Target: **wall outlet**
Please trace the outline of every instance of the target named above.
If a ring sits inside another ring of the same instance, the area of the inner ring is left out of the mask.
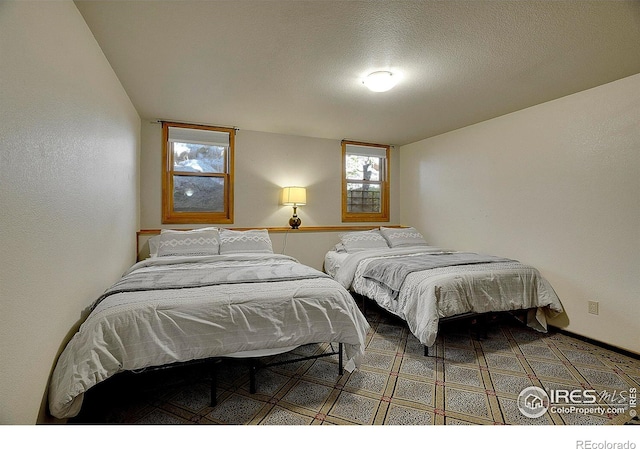
[[[598,315],[599,313],[599,302],[595,301],[589,301],[588,304],[588,313],[591,314]]]

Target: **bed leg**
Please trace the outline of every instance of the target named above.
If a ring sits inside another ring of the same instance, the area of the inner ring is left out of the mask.
[[[344,373],[343,362],[343,344],[341,343],[339,343],[339,352],[338,356],[339,362],[339,375],[341,375]]]
[[[480,341],[487,338],[488,321],[488,317],[485,313],[472,320],[472,327],[475,332],[476,340]]]
[[[482,339],[486,340],[488,336],[488,330],[490,318],[488,315],[484,315],[482,321],[481,331]]]
[[[255,359],[251,359],[250,362],[250,393],[253,394],[256,392],[256,378],[257,366],[257,362]]]
[[[429,357],[430,355],[430,347],[429,347],[425,345],[424,348],[424,355],[425,357]],[[435,347],[435,343],[433,346]]]
[[[220,362],[220,360],[215,360],[210,363],[211,371],[210,373],[211,377],[210,391],[211,399],[211,407],[215,407],[217,404],[217,377],[218,365]]]

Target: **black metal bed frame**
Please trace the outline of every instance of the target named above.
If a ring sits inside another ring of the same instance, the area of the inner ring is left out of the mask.
[[[504,312],[485,312],[481,313],[470,312],[439,319],[438,330],[439,334],[441,324],[446,324],[452,322],[464,320],[470,320],[470,323],[477,339],[487,338],[487,330],[489,318]],[[367,301],[372,301],[378,308],[386,313],[391,314],[399,320],[402,318],[379,306],[376,301],[366,296],[354,292],[350,292],[354,298],[360,298],[362,301],[362,313],[365,314]],[[430,356],[429,351],[429,347],[425,345],[424,348],[424,356]],[[514,310],[512,313],[519,312]]]
[[[211,378],[210,386],[211,402],[212,407],[217,406],[217,379],[218,365],[224,360],[239,360],[243,359],[247,361],[249,365],[250,385],[250,394],[256,393],[256,375],[258,370],[264,368],[326,357],[334,355],[338,355],[338,375],[344,374],[343,351],[343,343],[338,343],[338,350],[333,349],[333,342],[328,342],[331,347],[331,351],[313,355],[300,357],[269,363],[261,363],[262,359],[275,356],[280,354],[275,354],[262,357],[235,357],[219,356],[201,359],[143,368],[139,370],[133,370],[125,371],[125,373],[138,374],[159,371],[176,367],[181,367],[199,364],[205,364],[209,366]]]
[[[252,357],[247,359],[249,362],[250,386],[250,394],[256,393],[256,373],[260,369],[292,363],[320,358],[334,355],[338,355],[338,374],[341,375],[344,373],[343,360],[343,343],[338,343],[338,351],[333,350],[333,346],[330,341],[332,351],[314,355],[301,357],[270,363],[261,363],[261,358]],[[217,387],[217,366],[221,361],[228,357],[217,357],[213,364],[213,369],[211,373],[211,407],[217,405],[217,399],[216,395]]]

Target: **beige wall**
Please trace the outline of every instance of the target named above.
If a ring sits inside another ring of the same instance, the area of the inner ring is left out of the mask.
[[[289,185],[307,186],[307,205],[298,208],[298,214],[302,221],[302,226],[337,226],[354,224],[341,222],[341,142],[336,140],[284,135],[239,129],[236,136],[235,155],[235,222],[222,227],[278,227],[287,226],[293,208],[279,204],[280,188]],[[141,229],[149,229],[190,227],[175,225],[162,225],[161,220],[161,141],[162,137],[161,124],[148,120],[142,120],[141,185]],[[321,268],[324,255],[329,248],[339,241],[338,233],[291,233],[287,237],[286,245],[287,253],[316,268]],[[391,166],[391,221],[383,224],[397,224],[399,215],[398,191],[399,179],[399,155],[397,150],[392,149]],[[284,234],[272,233],[275,252],[285,244]]]
[[[553,323],[575,333],[640,354],[640,321],[638,317],[640,296],[640,74],[631,77],[482,123],[412,144],[401,147],[401,220],[419,228],[431,243],[452,248],[486,252],[514,258],[537,267],[552,283],[568,313]],[[587,314],[589,300],[599,301],[599,316]]]
[[[0,245],[2,249],[0,279],[0,424],[32,424],[36,422],[44,399],[49,376],[60,349],[77,325],[83,310],[132,263],[138,218],[138,158],[140,119],[73,2],[1,2],[0,7],[0,173]]]
[[[1,2],[0,7],[0,99],[0,192],[2,265],[0,275],[0,424],[32,424],[41,413],[48,377],[60,349],[78,325],[87,306],[133,262],[135,229],[160,228],[160,125],[140,120],[119,82],[72,2]],[[638,202],[640,162],[640,74],[636,76],[392,151],[392,183],[391,222],[415,225],[434,244],[513,257],[538,267],[555,287],[569,314],[555,323],[574,332],[639,353],[637,312],[639,287],[640,211]],[[338,141],[240,130],[237,137],[235,227],[278,227],[286,224],[292,209],[278,205],[279,187],[290,184],[305,185],[309,190],[309,204],[298,210],[305,226],[340,226],[340,145]],[[338,233],[273,233],[274,251],[286,253],[320,269],[324,252],[337,241]],[[587,314],[587,300],[600,300],[600,316]]]

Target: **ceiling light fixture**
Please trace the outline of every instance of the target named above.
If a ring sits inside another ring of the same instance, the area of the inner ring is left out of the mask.
[[[377,92],[384,92],[389,90],[395,86],[397,80],[391,72],[387,71],[378,71],[371,73],[364,78],[363,84],[372,91]]]

